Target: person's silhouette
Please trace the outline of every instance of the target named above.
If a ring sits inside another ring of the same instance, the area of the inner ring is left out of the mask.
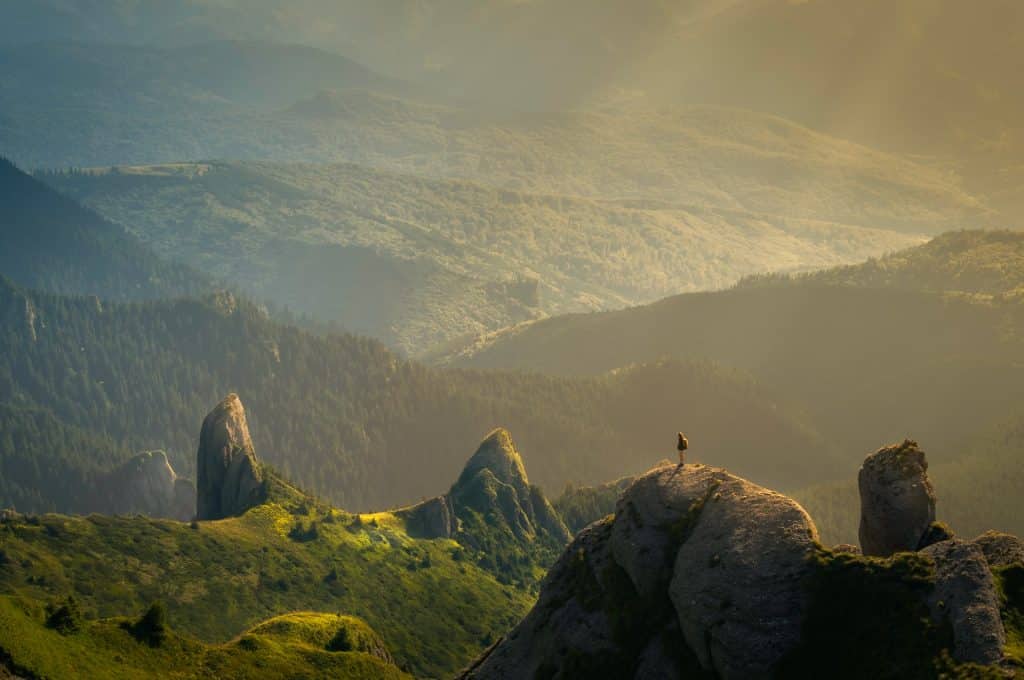
[[[685,459],[686,451],[688,448],[688,440],[682,432],[678,433],[677,449],[679,457],[679,465],[685,465]]]

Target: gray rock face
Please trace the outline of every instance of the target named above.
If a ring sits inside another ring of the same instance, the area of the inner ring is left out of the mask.
[[[809,554],[815,549],[816,530],[805,512],[792,500],[712,467],[669,465],[640,476],[620,499],[616,516],[590,525],[579,534],[544,580],[537,605],[511,633],[463,676],[467,678],[528,678],[560,671],[568,677],[677,678],[704,669],[724,678],[768,676],[777,662],[798,642]]]
[[[884,448],[869,456],[861,468],[858,479],[861,501],[861,513],[859,538],[864,555],[887,556],[897,552],[916,550],[935,518],[935,495],[927,473],[927,463],[924,452],[920,450],[915,442],[907,440],[901,444]]]
[[[820,547],[813,521],[795,501],[716,468],[667,464],[638,477],[619,499],[615,515],[584,528],[545,578],[537,604],[517,627],[462,674],[467,679],[610,677],[636,680],[687,677],[770,678],[785,672],[781,663],[817,663],[817,638],[801,639],[816,614],[835,605],[835,588],[848,592],[850,578],[905,580],[907,563],[922,570],[905,592],[911,598],[909,629],[927,634],[918,617],[926,608],[938,627],[952,629],[955,660],[990,665],[1001,663],[1005,637],[991,565],[1010,564],[1024,557],[1024,543],[1012,536],[990,533],[971,542],[941,538],[951,532],[942,525],[933,525],[934,503],[922,452],[910,442],[881,451],[866,462],[861,484],[878,515],[867,514],[869,520],[912,518],[894,537],[882,532],[868,537],[884,539],[886,552],[899,542],[909,551],[925,536],[937,542],[921,550],[922,558],[866,560],[856,546],[839,546],[828,554]],[[876,621],[875,609],[891,606],[884,598],[866,597],[867,612],[824,631],[828,644],[841,644]],[[865,665],[875,673],[885,660]]]
[[[679,466],[670,464],[656,469],[636,479],[624,493],[616,505],[615,520],[612,531],[611,547],[616,560],[629,575],[638,592],[645,596],[664,589],[670,581],[681,536],[674,535],[687,529],[687,520],[695,519],[700,508],[712,492],[731,476],[724,471],[700,465]]]
[[[582,530],[549,572],[543,582],[538,602],[526,617],[481,659],[463,674],[462,678],[486,678],[490,680],[516,680],[543,676],[544,669],[566,668],[570,656],[595,657],[615,654],[619,651],[608,612],[596,604],[605,594],[606,589],[599,579],[613,562],[609,549],[610,521],[604,520]]]
[[[929,601],[932,617],[937,621],[948,620],[952,626],[954,637],[953,657],[960,662],[972,662],[987,665],[996,664],[1002,660],[1006,637],[999,609],[999,600],[992,575],[982,548],[973,543],[955,539],[931,545],[920,552],[936,561],[936,584]]]
[[[458,530],[459,526],[458,520],[455,516],[447,496],[442,495],[425,501],[410,508],[401,510],[397,514],[405,518],[409,534],[417,538],[433,539],[440,538],[452,538]]]
[[[194,515],[195,494],[193,485],[187,480],[178,478],[163,451],[151,451],[137,455],[112,473],[103,485],[108,497],[106,510],[116,514],[140,514],[152,517],[189,521]]]
[[[203,422],[197,456],[197,517],[201,520],[213,520],[240,515],[265,500],[266,490],[262,474],[249,433],[244,409],[237,394],[230,394],[212,410]]]
[[[704,667],[725,679],[770,677],[780,659],[799,644],[807,593],[805,580],[811,569],[808,559],[814,551],[818,533],[808,514],[792,499],[738,478],[723,480],[704,504],[694,528],[677,553],[670,593],[685,639]]]
[[[1024,541],[1013,535],[993,531],[989,531],[974,539],[973,543],[981,549],[990,567],[1002,567],[1017,563],[1024,564]]]

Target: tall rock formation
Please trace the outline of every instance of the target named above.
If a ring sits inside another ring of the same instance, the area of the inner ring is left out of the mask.
[[[266,484],[250,437],[244,408],[237,394],[230,394],[208,414],[202,425],[197,456],[197,519],[212,520],[239,515],[266,500]]]
[[[467,509],[486,515],[493,515],[495,519],[509,528],[519,540],[532,540],[540,535],[547,536],[563,545],[569,542],[571,534],[551,505],[538,488],[530,485],[521,457],[514,445],[510,433],[500,427],[488,435],[467,463],[458,480],[448,494],[456,515]]]
[[[915,551],[936,518],[936,498],[926,471],[928,467],[924,452],[920,450],[916,442],[905,440],[902,444],[885,447],[867,457],[860,470],[858,480],[861,502],[859,538],[863,554],[871,556],[889,556],[896,552]]]
[[[491,526],[508,530],[518,542],[531,543],[539,539],[561,547],[569,542],[571,534],[563,521],[540,489],[530,484],[522,460],[507,429],[499,428],[489,434],[466,464],[459,478],[448,493],[402,510],[398,514],[406,519],[408,529],[413,535],[423,538],[454,538],[464,527],[463,518],[471,524],[474,517],[487,517]],[[472,544],[474,535],[462,533],[462,539]]]

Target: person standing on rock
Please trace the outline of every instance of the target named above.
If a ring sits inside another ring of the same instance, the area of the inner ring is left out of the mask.
[[[685,465],[686,450],[688,449],[688,440],[682,432],[678,433],[677,449],[679,457],[679,462],[680,466]]]

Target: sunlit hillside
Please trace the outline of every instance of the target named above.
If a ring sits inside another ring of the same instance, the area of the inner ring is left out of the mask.
[[[917,242],[919,237],[841,220],[852,216],[832,213],[811,189],[799,189],[800,196],[817,204],[806,217],[788,217],[800,209],[769,205],[785,215],[736,207],[736,199],[718,190],[723,205],[642,200],[611,200],[504,189],[478,182],[433,180],[358,166],[218,162],[123,168],[42,177],[127,228],[166,258],[184,262],[298,314],[378,337],[407,352],[417,353],[460,336],[485,332],[533,318],[566,312],[617,308],[683,291],[722,288],[744,275],[767,270],[802,270],[858,260]],[[879,223],[928,231],[948,222],[935,211],[961,198],[941,186],[909,188],[907,183],[939,180],[926,172],[922,178],[891,179],[887,205],[878,202]],[[855,203],[862,188],[855,183],[833,196],[842,206]],[[584,177],[567,167],[557,171],[559,177]],[[716,169],[724,185],[732,171]]]

